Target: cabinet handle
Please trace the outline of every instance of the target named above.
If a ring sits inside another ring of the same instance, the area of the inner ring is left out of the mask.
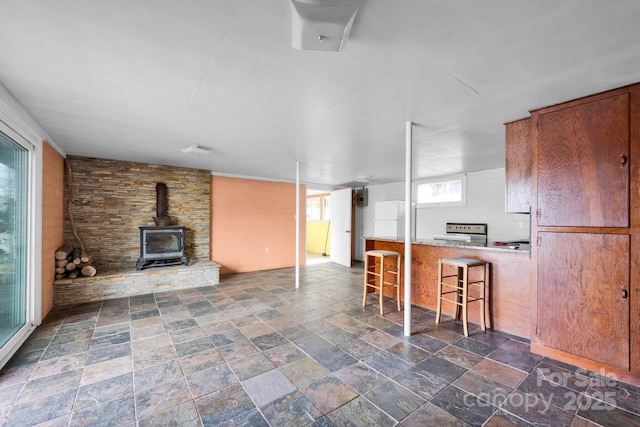
[[[628,160],[626,155],[625,154],[621,154],[620,157],[620,162],[621,166],[627,165],[626,164]]]
[[[628,292],[625,288],[621,288],[622,294],[622,299],[626,299],[628,296]]]

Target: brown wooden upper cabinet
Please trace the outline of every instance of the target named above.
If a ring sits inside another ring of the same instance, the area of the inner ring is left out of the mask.
[[[629,92],[616,95],[594,99],[590,98],[567,105],[552,107],[534,112],[532,118],[537,128],[538,157],[537,162],[537,226],[629,227],[629,195],[630,99]]]
[[[506,213],[530,213],[532,188],[531,177],[532,156],[530,134],[531,118],[527,118],[505,124],[506,160],[505,164],[506,182]]]

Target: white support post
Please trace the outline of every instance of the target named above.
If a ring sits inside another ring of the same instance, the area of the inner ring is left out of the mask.
[[[411,336],[411,295],[412,291],[411,280],[412,252],[411,239],[412,207],[412,121],[406,121],[405,162],[405,206],[404,243],[404,259],[405,263],[404,282],[404,336]]]
[[[300,255],[299,257],[300,249],[300,183],[300,162],[297,160],[296,167],[296,204],[295,225],[296,229],[295,234],[296,238],[295,251],[295,284],[296,290],[300,285]]]

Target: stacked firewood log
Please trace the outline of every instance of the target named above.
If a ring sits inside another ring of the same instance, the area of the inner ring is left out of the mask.
[[[91,277],[95,276],[97,272],[97,263],[92,260],[81,248],[75,248],[70,245],[65,245],[56,250],[55,255],[55,264],[56,280],[66,279],[64,278],[73,279],[82,276]]]
[[[75,247],[71,245],[65,245],[56,250],[55,255],[55,283],[60,284],[65,283],[69,283],[74,279],[80,276],[92,277],[96,275],[97,271],[97,263],[92,260],[86,253],[84,244],[78,233],[74,219],[74,212],[73,208],[75,197],[72,176],[72,170],[68,160],[65,159],[67,186],[68,184],[68,215],[72,232],[79,247]]]

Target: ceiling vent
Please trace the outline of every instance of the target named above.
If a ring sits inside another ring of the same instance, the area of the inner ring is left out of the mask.
[[[179,150],[183,152],[184,153],[198,155],[205,155],[210,154],[211,150],[207,148],[200,147],[199,145],[195,144],[186,147]]]
[[[345,48],[358,7],[356,0],[291,0],[292,32],[291,46],[297,49],[319,51],[340,51]]]

